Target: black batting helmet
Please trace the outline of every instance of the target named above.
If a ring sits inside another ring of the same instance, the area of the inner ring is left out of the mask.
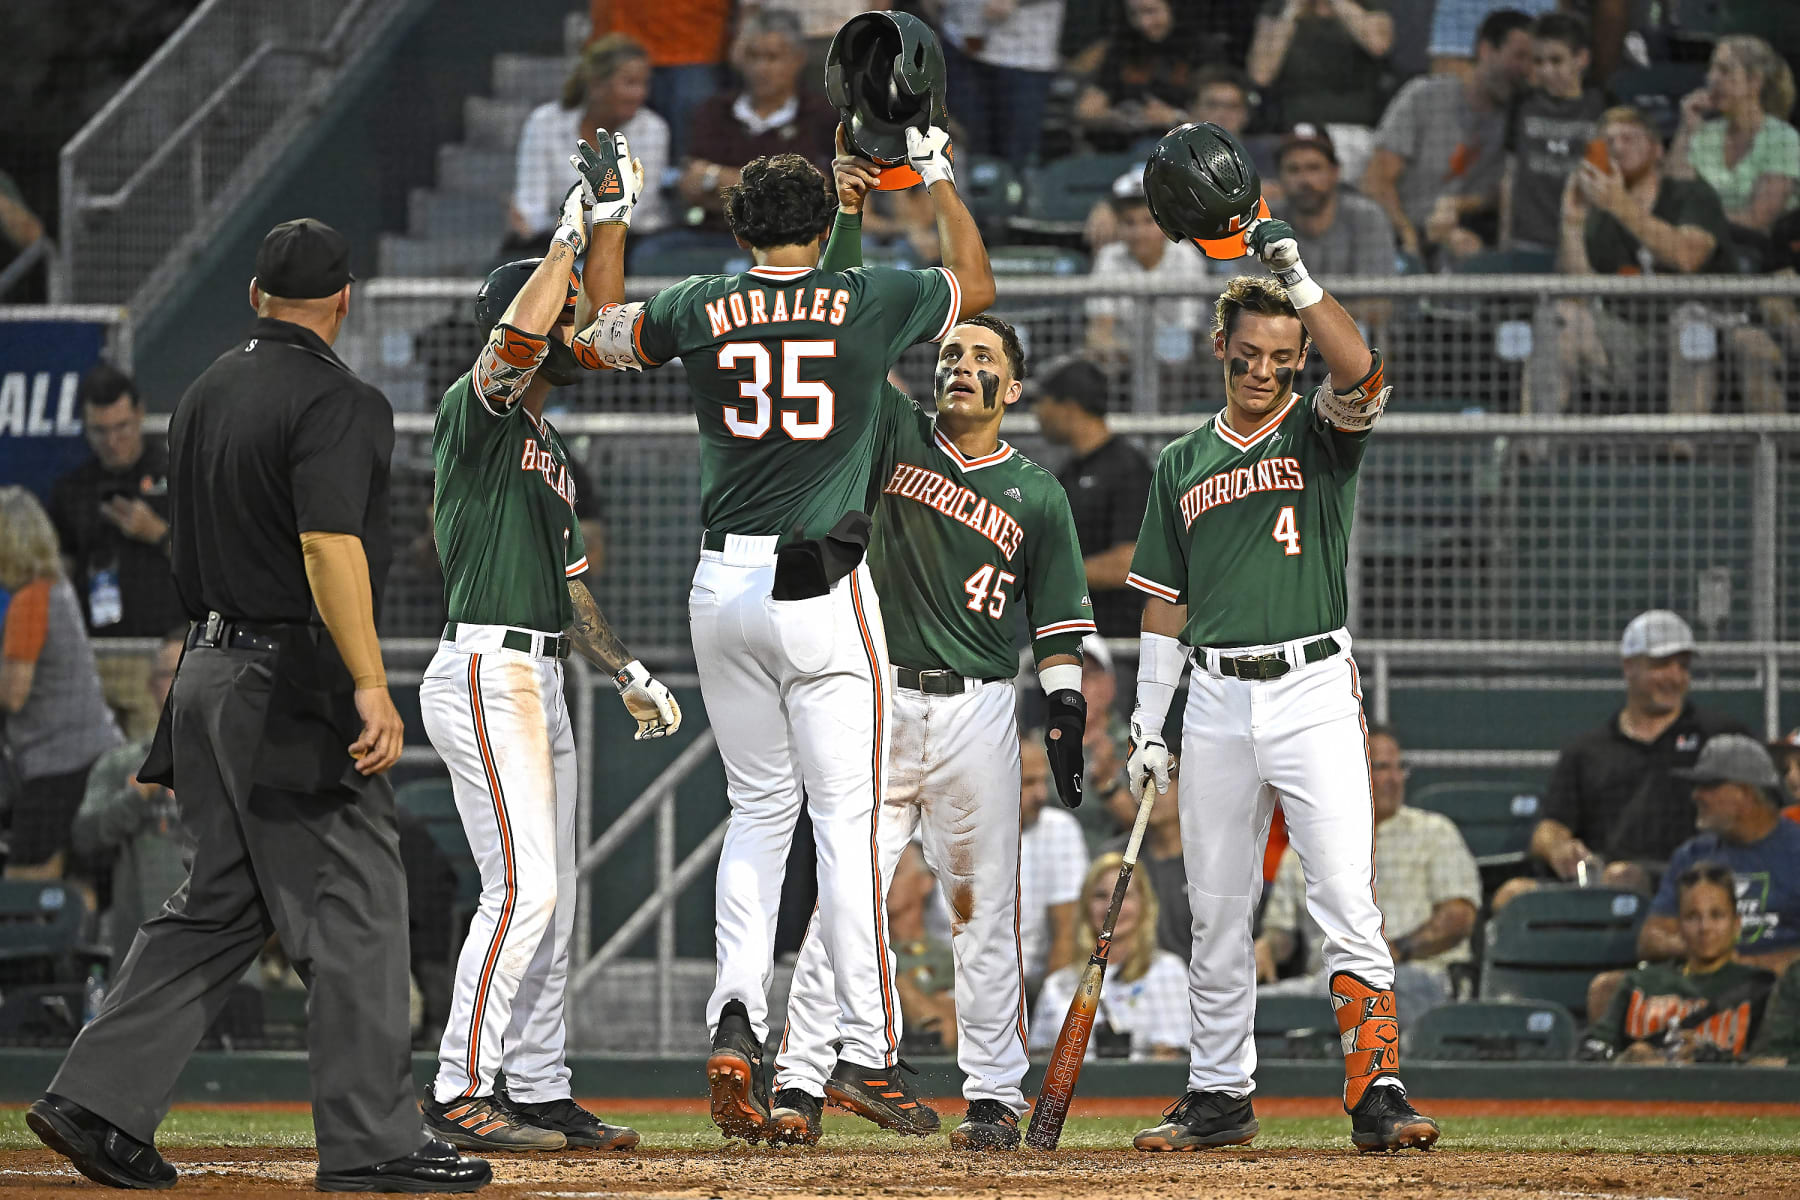
[[[1261,178],[1247,151],[1230,133],[1214,123],[1184,123],[1160,138],[1144,168],[1144,189],[1150,212],[1165,235],[1174,241],[1212,241],[1238,234],[1257,216],[1262,194]]]
[[[826,56],[826,97],[841,116],[849,146],[856,153],[885,167],[907,162],[906,127],[946,126],[945,88],[946,70],[942,49],[935,34],[922,20],[906,12],[865,12],[850,19],[838,31]]]
[[[506,263],[495,268],[486,278],[475,299],[475,319],[484,332],[493,330],[543,260],[539,257]],[[572,308],[579,293],[579,283],[572,272],[566,306]]]

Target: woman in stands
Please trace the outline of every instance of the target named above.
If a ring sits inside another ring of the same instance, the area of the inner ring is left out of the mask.
[[[63,573],[56,537],[47,515],[30,492],[20,487],[0,487],[0,587],[9,593],[0,648],[0,712],[4,713],[5,745],[14,781],[5,875],[9,878],[54,879],[63,876],[73,819],[83,797],[87,776],[95,761],[124,740],[105,700],[78,598]]]
[[[1190,1024],[1186,963],[1157,945],[1156,930],[1160,904],[1147,876],[1135,872],[1115,923],[1113,946],[1087,1056],[1107,1053],[1108,1042],[1128,1037],[1131,1060],[1187,1058]],[[1055,1042],[1086,961],[1082,959],[1051,973],[1044,981],[1031,1019],[1028,1046],[1034,1050],[1048,1050]],[[1083,886],[1083,910],[1075,932],[1075,946],[1084,953],[1091,949],[1107,912],[1123,858],[1117,851],[1098,855],[1089,866]]]
[[[1720,863],[1704,861],[1683,872],[1678,879],[1679,922],[1685,949],[1682,961],[1646,964],[1628,974],[1607,1011],[1591,1025],[1579,1057],[1626,1062],[1738,1061],[1748,1057],[1776,977],[1769,971],[1734,961],[1740,926],[1733,873]]]
[[[1800,205],[1800,134],[1786,119],[1797,97],[1791,69],[1766,41],[1755,36],[1740,35],[1721,38],[1710,61],[1706,85],[1683,98],[1681,124],[1668,158],[1670,175],[1701,178],[1716,191],[1731,223],[1766,237],[1778,219]]]

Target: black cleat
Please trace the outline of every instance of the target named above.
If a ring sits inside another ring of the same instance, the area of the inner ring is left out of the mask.
[[[822,1130],[822,1100],[798,1088],[784,1088],[777,1092],[771,1112],[771,1124],[768,1140],[772,1143],[779,1143],[812,1146],[819,1142]]]
[[[1224,1093],[1189,1091],[1165,1111],[1163,1123],[1138,1133],[1134,1139],[1134,1148],[1144,1151],[1189,1151],[1213,1147],[1247,1144],[1258,1134],[1259,1126],[1249,1097],[1235,1097]]]
[[[890,1068],[865,1067],[840,1059],[825,1085],[826,1099],[831,1103],[862,1116],[880,1126],[906,1135],[925,1136],[937,1132],[940,1126],[939,1115],[912,1092],[901,1072],[917,1074],[903,1059]]]
[[[1440,1128],[1434,1120],[1417,1112],[1408,1100],[1403,1087],[1389,1084],[1371,1086],[1351,1114],[1353,1143],[1361,1151],[1392,1151],[1407,1148],[1430,1150],[1439,1138]]]
[[[965,1118],[948,1136],[953,1148],[974,1151],[993,1149],[1016,1150],[1020,1144],[1019,1118],[1009,1107],[993,1099],[982,1099],[970,1102]]]
[[[354,1170],[332,1172],[318,1171],[315,1177],[315,1190],[332,1192],[383,1192],[387,1193],[470,1192],[480,1189],[492,1181],[492,1171],[488,1163],[480,1158],[460,1156],[454,1146],[434,1136],[412,1154]]]
[[[110,1187],[133,1189],[164,1189],[174,1186],[178,1173],[150,1143],[141,1142],[79,1104],[54,1094],[47,1094],[29,1106],[25,1123],[46,1146],[69,1159],[79,1172],[91,1180]]]
[[[554,1151],[564,1149],[568,1142],[561,1132],[538,1127],[494,1096],[460,1097],[441,1103],[428,1091],[421,1106],[426,1133],[455,1147],[490,1152]]]
[[[711,1115],[725,1137],[742,1139],[754,1143],[767,1137],[770,1131],[770,1116],[761,1048],[753,1032],[743,1002],[733,1000],[726,1004],[720,1015],[706,1069],[709,1084]]]
[[[542,1102],[526,1102],[515,1100],[507,1094],[504,1082],[497,1080],[495,1095],[499,1102],[534,1127],[562,1134],[570,1148],[590,1148],[604,1150],[628,1150],[637,1146],[640,1140],[638,1132],[628,1127],[612,1126],[579,1105],[571,1097]]]

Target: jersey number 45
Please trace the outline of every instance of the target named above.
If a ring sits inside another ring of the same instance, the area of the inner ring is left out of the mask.
[[[824,381],[801,379],[801,365],[805,359],[836,358],[835,340],[792,340],[779,343],[782,361],[781,396],[782,401],[809,400],[817,405],[812,420],[803,419],[800,410],[783,407],[780,411],[780,427],[794,440],[823,440],[834,426],[835,394]],[[772,381],[772,357],[768,346],[759,342],[736,342],[719,347],[716,364],[721,371],[735,370],[740,362],[749,362],[752,377],[739,383],[739,395],[754,405],[731,406],[723,409],[724,426],[736,437],[753,440],[760,439],[769,433],[773,423],[774,403],[767,390]]]
[[[980,613],[985,610],[990,617],[998,619],[1003,615],[1007,599],[1006,585],[1015,581],[1015,576],[1011,572],[999,571],[993,564],[985,564],[965,581],[964,590],[971,597],[965,607],[974,612]]]

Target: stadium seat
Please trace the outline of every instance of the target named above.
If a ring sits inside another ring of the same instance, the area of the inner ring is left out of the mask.
[[[1569,1011],[1557,1003],[1477,1001],[1436,1006],[1408,1023],[1403,1033],[1405,1056],[1412,1059],[1441,1060],[1566,1060],[1572,1056],[1576,1042],[1576,1025]]]
[[[1456,825],[1481,868],[1522,865],[1529,850],[1531,834],[1541,816],[1539,797],[1532,786],[1501,781],[1444,782],[1424,787],[1408,797],[1408,803],[1417,808],[1437,812],[1449,817]]]
[[[451,782],[446,776],[411,780],[396,790],[396,803],[424,823],[433,841],[446,857],[456,874],[457,886],[453,904],[454,924],[459,936],[466,920],[479,904],[480,878],[455,802]]]
[[[993,248],[996,240],[1004,237],[1010,219],[1022,211],[1025,194],[1024,184],[1018,170],[1008,160],[984,156],[971,156],[957,167],[957,185],[959,193]]]
[[[1259,1058],[1315,1059],[1335,1057],[1342,1051],[1332,1005],[1322,990],[1316,995],[1258,995],[1253,1030]]]
[[[1637,934],[1648,907],[1646,899],[1636,893],[1613,889],[1550,885],[1522,893],[1493,917],[1486,927],[1480,994],[1482,1000],[1554,1001],[1576,1013],[1585,1013],[1587,985],[1600,971],[1629,968],[1637,963]]]
[[[89,964],[107,962],[108,954],[85,941],[88,909],[82,892],[54,881],[0,880],[0,982],[66,982],[82,979]]]
[[[412,780],[400,786],[395,793],[396,804],[427,823],[443,820],[460,821],[454,798],[452,785],[449,777],[433,777]]]
[[[1028,177],[1023,211],[1010,222],[1012,228],[1022,234],[1060,236],[1079,235],[1089,212],[1097,201],[1108,198],[1115,180],[1130,169],[1142,167],[1142,158],[1132,153],[1096,155],[1075,155],[1032,170]]]

